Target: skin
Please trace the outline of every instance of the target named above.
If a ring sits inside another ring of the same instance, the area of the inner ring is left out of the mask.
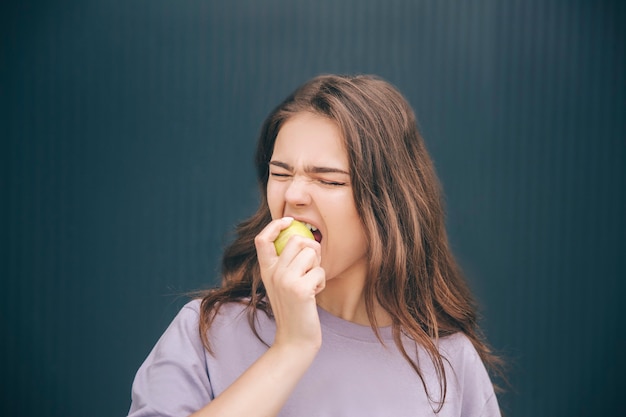
[[[361,313],[365,313],[361,290],[364,285],[367,267],[367,244],[365,232],[357,212],[350,181],[348,157],[339,128],[332,120],[309,113],[301,113],[288,120],[279,131],[270,163],[267,193],[269,207],[273,218],[289,216],[316,226],[322,232],[321,253],[321,265],[326,274],[326,289],[317,298],[317,303],[323,308],[340,317],[366,325],[370,322]]]
[[[340,131],[335,123],[326,118],[309,113],[300,113],[287,120],[279,131],[270,163],[270,174],[267,189],[268,204],[273,219],[255,239],[261,274],[274,314],[277,328],[274,343],[247,371],[219,396],[192,416],[276,416],[299,381],[313,361],[322,343],[322,337],[317,305],[342,318],[369,326],[362,293],[367,269],[367,242],[365,233],[357,212],[351,188],[348,159]],[[279,257],[273,243],[281,230],[289,226],[294,218],[315,225],[322,233],[322,243],[300,236],[291,237]],[[378,308],[379,323],[384,323],[387,316]]]

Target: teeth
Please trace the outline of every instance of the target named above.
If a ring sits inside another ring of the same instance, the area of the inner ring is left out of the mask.
[[[304,223],[307,228],[313,232],[318,230],[317,229],[315,226],[314,226],[308,223]]]

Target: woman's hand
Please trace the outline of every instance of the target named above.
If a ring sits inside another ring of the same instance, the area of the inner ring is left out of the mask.
[[[192,417],[259,415],[268,416],[277,415],[302,377],[313,361],[321,345],[321,330],[315,297],[325,286],[325,271],[320,267],[321,251],[319,242],[300,236],[291,237],[279,257],[273,243],[281,230],[289,226],[293,219],[283,218],[270,222],[255,239],[255,243],[262,277],[275,319],[277,328],[274,344],[260,357],[232,384],[212,401],[192,415]]]
[[[321,251],[320,244],[314,240],[299,236],[291,237],[279,257],[276,253],[274,242],[281,230],[289,226],[294,219],[288,217],[271,221],[255,239],[257,253],[261,274],[277,325],[276,335],[274,343],[274,347],[285,346],[311,347],[317,351],[321,344],[321,331],[315,297],[325,287],[325,271],[320,267],[321,257]]]

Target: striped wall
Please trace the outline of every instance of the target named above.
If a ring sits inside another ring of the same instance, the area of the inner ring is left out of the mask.
[[[219,256],[236,223],[254,211],[257,201],[252,158],[255,137],[264,116],[299,83],[318,73],[375,73],[397,85],[413,105],[446,192],[450,239],[483,308],[483,324],[494,347],[509,360],[512,387],[500,400],[509,417],[616,415],[626,367],[623,316],[626,155],[625,5],[618,1],[463,0],[167,1],[19,1],[1,8],[0,86],[2,286],[0,293],[0,348],[1,416],[125,416],[134,373],[189,292],[218,283]]]

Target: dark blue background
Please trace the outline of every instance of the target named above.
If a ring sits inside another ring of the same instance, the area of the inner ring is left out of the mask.
[[[235,224],[256,210],[257,199],[252,158],[256,134],[265,115],[298,84],[319,73],[376,73],[397,85],[413,105],[447,195],[449,238],[483,306],[484,326],[493,346],[509,359],[512,389],[500,399],[510,417],[617,415],[626,370],[623,313],[626,163],[624,1],[507,1],[293,0],[233,1],[93,0],[3,3],[1,17],[1,184],[2,288],[0,292],[0,414],[8,416],[122,416],[128,411],[132,376],[190,291],[217,283],[219,256]]]

